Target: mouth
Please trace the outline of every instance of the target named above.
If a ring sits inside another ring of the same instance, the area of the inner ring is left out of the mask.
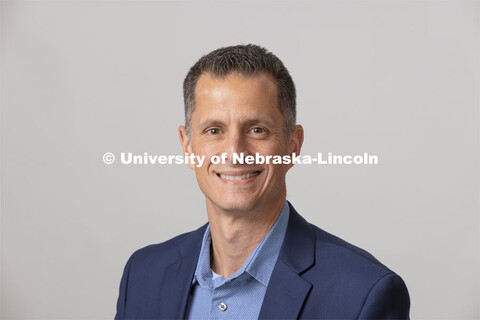
[[[256,177],[262,173],[262,169],[258,171],[244,172],[232,172],[216,173],[219,178],[223,181],[227,183],[231,183],[235,184],[242,183],[247,183],[252,181],[256,179]]]

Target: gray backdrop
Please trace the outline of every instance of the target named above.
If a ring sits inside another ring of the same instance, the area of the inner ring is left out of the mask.
[[[189,67],[202,55],[221,46],[252,42],[267,47],[283,60],[296,82],[298,93],[298,119],[305,129],[304,155],[321,151],[348,154],[368,152],[380,156],[379,166],[295,166],[288,176],[288,198],[308,221],[369,251],[406,280],[412,300],[411,317],[421,319],[473,319],[479,316],[479,75],[480,3],[476,1],[257,1],[253,2],[53,1],[1,1],[1,104],[2,108],[1,139],[2,189],[1,210],[1,317],[5,319],[108,319],[114,316],[119,283],[126,260],[134,250],[194,229],[206,222],[205,203],[192,170],[180,165],[131,166],[102,163],[104,152],[147,152],[155,154],[180,154],[177,126],[183,123],[182,81]]]

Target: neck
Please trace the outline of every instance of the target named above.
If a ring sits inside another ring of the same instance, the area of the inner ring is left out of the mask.
[[[216,206],[207,199],[207,209],[212,239],[212,243],[210,260],[211,268],[214,272],[226,278],[240,269],[249,256],[266,235],[275,222],[279,215],[286,199],[286,191],[284,190],[281,195],[271,203],[265,206],[247,211],[239,212],[226,211]]]

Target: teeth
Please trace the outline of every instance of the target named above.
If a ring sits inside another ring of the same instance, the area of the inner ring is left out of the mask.
[[[220,174],[220,176],[222,179],[231,180],[241,180],[253,177],[253,176],[257,176],[259,173],[260,172],[256,172],[252,173],[249,173],[241,175],[228,175]]]

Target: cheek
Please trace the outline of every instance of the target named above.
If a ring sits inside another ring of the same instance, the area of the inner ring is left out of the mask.
[[[287,171],[287,166],[283,164],[269,164],[268,172],[269,170],[268,176],[269,176],[271,180],[279,181],[283,179],[284,179],[285,176]]]
[[[201,156],[202,155],[206,156],[205,162],[209,162],[210,158],[211,157],[208,156],[213,155],[217,152],[217,148],[218,149],[214,144],[202,143],[197,145],[193,148],[193,151],[196,156],[197,155]]]
[[[287,169],[288,165],[284,164],[277,164],[269,163],[269,173],[270,179],[279,182],[284,179]],[[288,155],[288,153],[285,145],[277,143],[274,143],[264,147],[263,154],[268,155],[281,156]]]
[[[198,143],[193,149],[193,153],[197,156],[204,157],[204,160],[202,166],[197,168],[196,169],[197,180],[198,180],[201,185],[203,175],[204,176],[208,176],[209,174],[209,169],[211,165],[211,157],[216,154],[218,153],[218,146],[217,148],[214,144],[202,143]]]
[[[258,152],[259,154],[266,155],[278,155],[282,156],[286,154],[287,154],[286,148],[285,148],[280,144],[276,142],[266,141],[261,141],[255,144],[252,144],[254,152]]]

